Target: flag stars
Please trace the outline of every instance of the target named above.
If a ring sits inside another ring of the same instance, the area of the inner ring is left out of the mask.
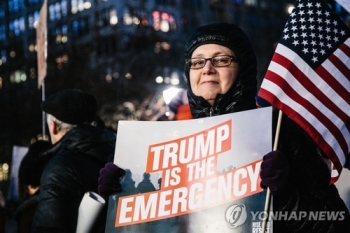
[[[324,47],[324,43],[322,42],[320,42],[319,45],[320,47]]]
[[[321,10],[317,10],[316,14],[319,16],[322,15],[322,11]]]
[[[319,8],[321,7],[321,3],[316,3],[316,7]]]
[[[283,37],[284,40],[286,40],[290,38],[288,34],[285,34]]]
[[[320,53],[323,55],[326,54],[325,50],[321,49]]]
[[[334,26],[337,26],[338,24],[338,22],[334,20],[333,23]]]
[[[290,29],[294,31],[299,29],[297,27],[297,26],[294,26]]]
[[[310,25],[309,29],[311,30],[315,30],[315,25],[311,24],[313,25]]]
[[[303,10],[299,12],[299,15],[303,16],[305,14]]]
[[[302,50],[304,53],[305,54],[309,52],[307,48],[305,48]]]
[[[329,35],[327,35],[326,38],[326,40],[329,40],[327,41],[331,40],[331,36]]]
[[[343,36],[345,35],[345,31],[343,30],[339,33]]]
[[[330,50],[332,47],[333,46],[329,43],[327,43],[327,46]]]
[[[318,60],[317,57],[313,57],[312,60],[315,64]]]
[[[324,14],[328,17],[330,16],[330,12],[328,11],[327,10]]]
[[[319,26],[318,29],[318,31],[323,31],[323,27],[321,26]]]
[[[306,26],[304,25],[303,25],[300,27],[302,31],[306,30]]]
[[[311,33],[310,36],[311,38],[315,38],[316,37],[315,33]]]
[[[314,47],[312,50],[313,55],[314,54],[318,53],[317,52],[317,51]]]
[[[298,34],[297,33],[293,33],[292,37],[294,38],[294,39],[298,37]]]
[[[309,15],[313,15],[314,14],[312,10],[309,10],[308,13]]]
[[[320,18],[318,18],[317,21],[320,25],[322,23],[322,19]]]
[[[307,37],[307,33],[305,32],[303,32],[301,36],[302,37],[304,38]]]
[[[300,22],[303,23],[307,22],[306,21],[305,18],[300,18]]]
[[[315,46],[317,45],[316,41],[312,40],[311,43],[314,47]]]
[[[333,40],[336,42],[340,41],[339,40],[339,38],[335,36]]]
[[[283,31],[285,33],[287,33],[289,30],[286,26]]]
[[[302,44],[305,46],[309,43],[308,42],[307,40],[303,40]]]
[[[308,21],[311,23],[315,22],[314,21],[314,18],[312,17],[310,17]]]
[[[330,20],[328,19],[326,19],[325,22],[328,26],[330,24]]]
[[[301,3],[299,3],[297,7],[301,9],[302,8],[305,6]]]
[[[334,34],[337,34],[338,33],[338,29],[336,28],[333,29]]]
[[[292,44],[296,46],[300,44],[299,43],[297,40],[294,40]]]
[[[312,3],[308,2],[307,7],[311,8],[313,6]]]

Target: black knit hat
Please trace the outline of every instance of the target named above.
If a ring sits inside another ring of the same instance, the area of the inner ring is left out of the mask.
[[[55,94],[46,99],[41,105],[41,108],[43,111],[52,115],[59,120],[66,123],[76,125],[80,125],[86,123],[91,123],[94,119],[96,115],[97,109],[97,103],[96,98],[92,94],[76,89],[66,89]]]
[[[42,157],[40,155],[48,149],[49,149],[52,144],[50,142],[41,140],[34,143],[29,147],[28,151],[22,160],[20,165],[19,170],[18,178],[20,183],[27,185],[39,186],[40,184],[40,178],[46,164],[46,160]]]

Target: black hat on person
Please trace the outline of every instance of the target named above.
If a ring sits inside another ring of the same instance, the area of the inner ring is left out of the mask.
[[[66,123],[74,125],[79,125],[87,123],[91,123],[95,118],[97,110],[97,103],[96,99],[92,94],[76,89],[66,89],[55,94],[51,96],[41,103],[41,108],[43,111],[52,115],[59,120]]]
[[[29,147],[28,151],[22,160],[19,169],[18,178],[20,183],[28,185],[39,186],[40,184],[40,178],[46,164],[46,159],[42,157],[41,158],[41,154],[50,148],[52,144],[50,142],[41,140],[37,141],[31,145]]]

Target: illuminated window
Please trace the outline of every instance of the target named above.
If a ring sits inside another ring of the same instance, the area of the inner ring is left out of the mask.
[[[37,21],[39,17],[39,11],[35,11],[34,13],[28,15],[28,28],[30,29],[34,29],[34,25],[35,21]]]
[[[159,30],[166,32],[176,30],[176,23],[173,16],[171,14],[164,12],[154,11],[152,15],[153,17],[153,25],[154,29],[158,31]]]
[[[248,6],[257,6],[257,0],[245,0],[245,4]]]
[[[89,31],[89,19],[88,17],[84,17],[77,20],[74,20],[72,23],[72,32],[74,37],[78,37],[87,34]]]
[[[15,13],[20,11],[21,9],[22,11],[23,5],[23,0],[9,0],[8,3],[9,12],[11,13]]]
[[[92,8],[91,7],[91,0],[71,0],[71,13],[76,14],[76,13],[84,10]]]
[[[24,17],[20,17],[20,18],[14,20],[9,23],[9,28],[10,32],[17,36],[21,34],[25,29],[25,24]]]
[[[50,21],[53,21],[60,20],[62,17],[67,16],[67,2],[66,0],[62,0],[62,1],[54,3],[54,4],[49,5],[48,10],[49,8],[49,17]]]

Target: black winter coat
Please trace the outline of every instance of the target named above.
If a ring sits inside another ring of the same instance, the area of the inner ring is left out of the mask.
[[[289,219],[291,220],[274,221],[274,232],[292,233],[299,232],[317,232],[328,233],[333,232],[335,233],[350,232],[350,219],[348,210],[345,204],[339,195],[338,191],[334,184],[330,185],[330,169],[328,165],[327,158],[305,131],[293,121],[286,116],[283,116],[278,150],[282,152],[288,161],[291,171],[285,188],[279,193],[273,195],[273,205],[274,211],[290,212],[295,211],[297,212],[304,211],[310,215],[302,219],[298,220]],[[312,221],[315,219],[311,213],[315,214],[326,213],[324,216],[333,214],[333,216],[337,215],[338,219],[333,221],[329,219],[322,220],[322,217],[315,221]]]
[[[60,141],[56,143],[52,149],[47,152],[46,156],[51,156],[50,160],[44,170],[41,180],[40,198],[34,218],[33,227],[33,232],[48,232],[52,233],[57,232],[63,233],[68,232],[75,232],[76,228],[78,213],[78,208],[84,194],[89,191],[97,192],[99,172],[110,159],[113,158],[116,138],[114,132],[87,125],[78,126],[69,131]]]

